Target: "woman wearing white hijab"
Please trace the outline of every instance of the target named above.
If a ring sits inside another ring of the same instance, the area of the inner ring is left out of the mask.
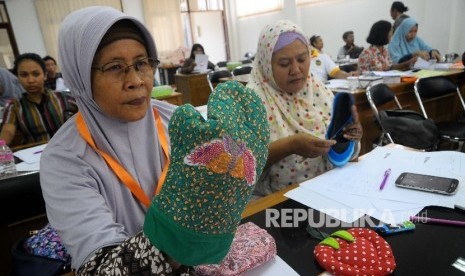
[[[0,68],[0,106],[5,106],[6,102],[11,99],[21,99],[24,92],[24,90],[17,77],[8,70],[4,68]]]
[[[50,223],[56,229],[72,258],[72,267],[81,275],[112,275],[116,273],[123,275],[145,272],[149,274],[170,274],[175,267],[168,264],[167,257],[154,247],[141,232],[145,215],[151,199],[161,185],[157,184],[167,163],[168,145],[168,125],[169,119],[176,106],[160,101],[151,101],[150,95],[154,72],[158,63],[156,48],[151,35],[141,22],[114,9],[106,7],[90,7],[72,13],[63,20],[59,34],[59,57],[63,76],[77,102],[80,112],[65,123],[47,145],[41,160],[41,184]]]
[[[266,108],[271,131],[270,136],[269,155],[265,171],[256,186],[254,194],[258,196],[263,196],[282,189],[292,184],[301,182],[321,174],[333,168],[326,155],[335,141],[324,139],[331,119],[334,94],[309,73],[310,63],[310,48],[306,36],[292,21],[282,20],[264,27],[259,37],[256,57],[248,86],[254,90],[261,98]],[[363,133],[356,109],[352,109],[354,123],[346,127],[344,134],[345,139],[360,140]]]

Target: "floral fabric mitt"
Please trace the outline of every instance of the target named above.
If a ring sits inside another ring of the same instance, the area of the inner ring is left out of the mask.
[[[214,92],[210,95],[207,107],[207,121],[192,105],[183,105],[176,109],[169,123],[169,133],[171,145],[171,158],[166,179],[160,192],[153,200],[146,216],[144,226],[144,233],[150,240],[153,245],[181,264],[190,266],[220,263],[227,254],[231,245],[243,211],[252,193],[254,186],[264,167],[268,156],[269,129],[264,106],[258,96],[251,90],[236,82],[228,82],[217,86]]]

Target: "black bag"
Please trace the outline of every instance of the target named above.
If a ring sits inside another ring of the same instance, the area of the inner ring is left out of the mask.
[[[389,133],[394,143],[417,149],[435,150],[440,140],[440,134],[438,129],[432,120],[426,119],[423,115],[411,110],[381,110],[379,113],[380,123],[385,132]]]
[[[27,238],[22,239],[13,246],[11,253],[12,260],[11,263],[11,276],[50,276],[61,275],[71,271],[71,260],[65,261],[60,260],[36,255],[28,253],[24,249],[24,244]]]

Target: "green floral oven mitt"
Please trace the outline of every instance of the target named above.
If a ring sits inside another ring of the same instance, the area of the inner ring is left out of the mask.
[[[169,131],[171,146],[171,160],[168,170],[167,177],[159,194],[152,202],[145,219],[144,232],[153,245],[181,264],[188,265],[212,264],[221,262],[228,252],[245,206],[249,199],[255,184],[265,165],[268,153],[269,129],[263,104],[253,91],[236,82],[229,82],[219,85],[209,97],[208,106],[208,120],[204,119],[200,113],[190,105],[183,105],[176,109],[169,123]]]

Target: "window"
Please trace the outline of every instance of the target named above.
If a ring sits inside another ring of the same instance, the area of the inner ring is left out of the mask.
[[[299,5],[303,5],[318,4],[327,3],[337,1],[341,1],[339,0],[296,0],[296,4]]]
[[[19,54],[16,42],[13,31],[9,18],[5,2],[1,0],[0,5],[0,67],[7,68],[12,68],[15,57]]]
[[[282,0],[271,0],[261,1],[241,0],[236,0],[236,7],[237,17],[241,17],[253,15],[282,10],[283,6]]]
[[[69,13],[82,8],[96,5],[113,7],[121,11],[122,9],[120,0],[92,0],[94,1],[86,0],[34,0],[35,5],[47,53],[47,54],[57,58],[58,54],[58,34],[60,25],[63,20]]]

